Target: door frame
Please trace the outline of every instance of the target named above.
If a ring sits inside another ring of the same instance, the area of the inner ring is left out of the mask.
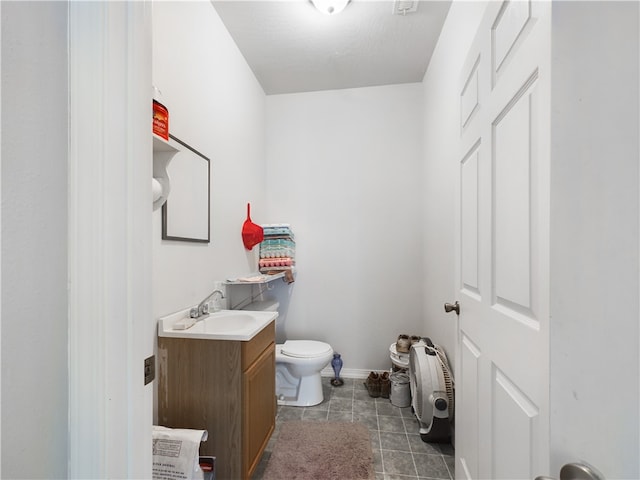
[[[145,386],[143,359],[153,353],[151,293],[151,264],[152,198],[150,181],[152,176],[151,112],[151,6],[147,0],[138,2],[68,2],[69,98],[68,296],[69,300],[69,478],[151,478],[152,384]]]

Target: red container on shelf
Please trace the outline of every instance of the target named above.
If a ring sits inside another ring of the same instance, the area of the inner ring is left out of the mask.
[[[155,99],[153,101],[153,133],[164,139],[168,141],[169,137],[169,113],[166,107]]]

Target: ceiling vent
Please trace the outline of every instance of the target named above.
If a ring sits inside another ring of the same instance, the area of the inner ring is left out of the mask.
[[[393,7],[393,15],[405,15],[408,13],[416,13],[418,6],[418,0],[395,0]]]

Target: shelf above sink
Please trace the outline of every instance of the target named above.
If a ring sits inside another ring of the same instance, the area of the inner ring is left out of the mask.
[[[228,285],[255,285],[266,284],[275,280],[280,279],[284,279],[287,272],[282,271],[273,274],[251,273],[244,276],[234,278],[230,278],[223,282],[223,284]],[[295,276],[295,270],[291,269],[292,272]]]

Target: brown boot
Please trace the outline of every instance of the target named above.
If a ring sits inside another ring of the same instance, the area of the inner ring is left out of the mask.
[[[366,387],[370,396],[375,398],[380,396],[381,388],[381,384],[379,375],[375,372],[371,372],[368,377],[364,384]]]
[[[389,373],[386,371],[381,374],[380,379],[380,396],[383,398],[389,398],[390,394],[390,382]]]
[[[398,337],[396,344],[396,351],[399,353],[409,353],[410,345],[411,345],[410,340],[408,335],[404,334],[400,334]]]

